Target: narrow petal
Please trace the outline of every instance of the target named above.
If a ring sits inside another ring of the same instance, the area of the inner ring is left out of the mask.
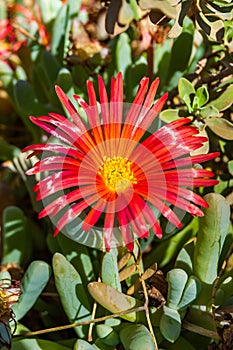
[[[105,201],[102,199],[99,200],[99,201],[95,203],[90,211],[85,218],[83,222],[82,227],[84,231],[87,231],[95,225],[99,219],[102,213],[103,213],[106,206],[106,201]]]
[[[126,117],[121,136],[122,138],[126,138],[130,136],[130,130],[136,121],[139,113],[141,109],[141,106],[143,102],[148,88],[149,82],[149,78],[145,77],[140,81],[140,82],[138,91],[130,109],[129,110]]]
[[[112,239],[114,225],[115,217],[115,201],[113,200],[111,200],[107,202],[107,204],[105,217],[104,224],[104,239],[105,247],[106,251],[110,251]]]
[[[64,107],[65,107],[72,118],[77,126],[79,127],[82,132],[83,133],[84,133],[88,130],[87,129],[82,119],[78,113],[76,109],[63,91],[60,87],[56,85],[55,88],[57,95]]]
[[[129,226],[128,217],[127,219],[126,212],[123,210],[116,212],[117,219],[118,217],[119,226],[122,236],[124,243],[125,241],[126,246],[129,251],[133,251],[134,246],[132,233],[131,232]]]
[[[82,212],[85,209],[91,205],[96,201],[96,197],[94,194],[93,198],[89,198],[87,203],[85,200],[83,200],[69,208],[63,216],[58,222],[56,225],[56,228],[54,232],[54,236],[56,236],[62,229],[65,225],[76,217],[78,217]]]

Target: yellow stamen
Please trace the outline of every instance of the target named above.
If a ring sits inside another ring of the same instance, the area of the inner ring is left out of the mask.
[[[137,182],[136,178],[134,177],[134,173],[131,169],[132,162],[126,158],[118,157],[114,156],[113,158],[104,157],[104,163],[100,167],[98,172],[102,177],[105,183],[109,190],[118,193],[123,192],[129,188],[132,184],[136,184]]]

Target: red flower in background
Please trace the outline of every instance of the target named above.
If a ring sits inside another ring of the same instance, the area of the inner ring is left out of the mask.
[[[34,4],[34,8],[28,8],[19,4],[15,4],[13,7],[14,19],[14,23],[21,32],[22,34],[26,34],[30,32],[29,27],[30,27],[32,22],[36,23],[37,26],[40,43],[41,44],[46,47],[49,48],[50,42],[50,36],[43,21],[43,20],[40,8],[38,4]]]
[[[25,42],[25,40],[20,40],[18,39],[14,28],[10,20],[6,19],[2,19],[1,21],[0,19],[0,58],[3,60],[7,60],[14,53],[16,53]]]
[[[88,123],[85,123],[72,103],[58,85],[55,90],[61,102],[68,112],[72,121],[61,115],[50,112],[49,116],[31,117],[31,121],[61,141],[61,143],[52,143],[32,145],[25,148],[25,151],[33,151],[32,156],[42,152],[44,156],[27,174],[46,173],[45,177],[35,186],[38,200],[47,200],[47,204],[39,215],[40,219],[48,215],[52,219],[62,213],[56,224],[55,235],[63,229],[65,225],[78,216],[82,217],[82,230],[87,231],[94,227],[102,227],[106,251],[110,249],[114,230],[120,231],[123,240],[129,250],[133,249],[134,234],[141,238],[148,237],[150,228],[161,239],[162,231],[155,215],[154,208],[178,228],[182,226],[180,220],[170,206],[175,206],[195,216],[203,216],[200,206],[207,207],[207,203],[191,189],[194,187],[215,185],[218,181],[211,179],[214,175],[211,171],[192,167],[193,163],[201,163],[215,157],[219,153],[214,153],[206,155],[190,156],[190,152],[201,147],[206,138],[198,136],[198,129],[189,125],[190,121],[187,117],[163,126],[152,134],[147,131],[167,100],[167,94],[163,95],[154,105],[153,102],[159,82],[158,78],[149,86],[149,79],[145,77],[141,80],[137,95],[127,112],[123,103],[123,84],[121,72],[116,79],[112,78],[110,102],[101,76],[98,81],[100,105],[98,105],[93,83],[88,80],[87,85],[89,104],[75,94],[74,98],[84,110],[87,116]]]

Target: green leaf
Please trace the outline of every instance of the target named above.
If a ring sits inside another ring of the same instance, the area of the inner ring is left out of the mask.
[[[60,0],[37,0],[37,2],[40,8],[44,24],[48,24],[50,23],[56,18],[58,11],[62,6],[62,4]]]
[[[233,124],[227,120],[223,118],[215,117],[208,117],[210,118],[206,118],[205,121],[206,125],[216,134],[221,137],[227,140],[233,140]]]
[[[12,263],[16,263],[20,266],[27,261],[31,254],[32,246],[31,234],[28,231],[28,222],[22,210],[14,206],[6,208],[3,213],[3,230],[4,234],[3,257],[2,264]]]
[[[93,350],[97,348],[94,347],[89,343],[81,339],[78,339],[75,343],[73,349],[74,350]]]
[[[177,310],[172,309],[168,307],[164,306],[163,308],[164,312],[162,316],[161,315],[160,326],[160,330],[165,339],[173,343],[177,340],[180,334],[181,330],[181,320],[180,315]]]
[[[185,337],[180,336],[175,342],[174,344],[166,343],[166,350],[197,350],[197,347],[192,346],[190,343],[191,342],[192,344],[192,339],[187,339],[190,341],[187,341]]]
[[[68,40],[66,32],[69,30],[70,26],[68,19],[68,9],[67,4],[63,4],[58,12],[56,17],[52,28],[51,45],[51,53],[57,57],[60,63],[61,62],[62,62],[64,56],[65,50],[65,48],[67,44],[67,40]]]
[[[177,308],[178,308],[179,311],[186,309],[189,305],[193,303],[193,302],[197,297],[201,289],[201,282],[194,276],[190,276],[187,283],[186,284],[181,300]]]
[[[198,88],[196,92],[196,96],[198,99],[198,107],[201,107],[207,103],[209,98],[209,94],[207,88],[204,86],[202,86]]]
[[[229,173],[233,176],[233,160],[230,160],[228,163],[228,169]]]
[[[2,83],[5,88],[8,88],[8,85],[9,87],[13,79],[14,73],[13,69],[7,63],[2,60],[0,60],[0,74]]]
[[[121,291],[121,285],[119,277],[117,261],[117,249],[111,249],[111,251],[106,253],[105,254],[102,263],[102,272],[101,274],[102,278],[102,282],[110,286],[119,291]]]
[[[136,299],[130,296],[124,294],[105,284],[100,282],[93,282],[88,284],[88,289],[92,297],[101,305],[113,313],[129,310],[129,309],[138,307],[143,305],[143,303]],[[138,314],[135,312],[127,314],[121,316],[121,317],[131,322],[135,322],[138,318]]]
[[[226,88],[226,89],[218,98],[210,102],[210,104],[216,108],[217,110],[222,111],[226,110],[228,108],[232,105],[233,101],[233,83]]]
[[[155,345],[153,341],[152,337],[149,331],[144,325],[140,324],[136,324],[134,325],[129,325],[124,327],[120,332],[120,338],[125,350],[155,350]]]
[[[21,339],[23,340],[19,340],[13,341],[12,348],[12,350],[46,350],[68,350],[70,349],[58,343],[59,342],[54,342],[46,340],[38,339]]]
[[[56,287],[58,292],[64,309],[71,323],[85,321],[90,319],[91,315],[91,307],[89,303],[88,297],[86,295],[86,291],[82,283],[81,277],[77,271],[69,261],[60,253],[56,253],[53,257],[53,267]],[[84,326],[74,328],[77,333],[79,337],[87,337],[88,328]]]
[[[154,261],[154,257],[156,256],[156,260],[161,268],[162,267],[163,267],[169,263],[179,252],[187,241],[195,235],[198,229],[198,219],[194,218],[188,225],[184,226],[184,228],[170,238],[159,243],[151,253],[145,256],[144,263],[146,266],[150,266]],[[164,254],[164,251],[166,251],[166,254]]]
[[[162,110],[164,111],[160,112],[159,118],[166,123],[169,123],[178,119],[179,119],[180,115],[179,117],[179,110],[177,109],[173,110],[175,109],[168,109],[166,110]]]
[[[34,83],[36,91],[36,84],[38,84],[38,79],[40,83],[40,88],[42,88],[45,96],[46,96],[48,101],[53,105],[56,106],[60,106],[56,93],[54,88],[58,73],[61,68],[61,67],[57,60],[50,52],[46,51],[41,55],[39,62],[38,61],[35,67],[35,68],[37,75],[37,79]]]
[[[62,254],[65,255],[66,259],[74,266],[79,273],[81,277],[82,282],[86,289],[87,284],[95,279],[95,275],[93,269],[93,264],[90,255],[90,253],[87,247],[74,241],[62,234],[57,236],[57,240],[59,244]]]
[[[15,146],[8,143],[1,137],[0,138],[0,159],[3,161],[8,160],[12,160],[13,158],[21,153],[21,150]]]
[[[198,112],[200,116],[204,119],[210,117],[217,117],[219,116],[219,112],[214,106],[210,105],[204,107],[199,109]]]
[[[72,98],[75,92],[74,90],[72,76],[69,70],[65,68],[61,68],[57,76],[56,83],[56,84],[60,86],[69,98]]]
[[[194,28],[193,23],[187,22],[187,24],[180,36],[176,38],[172,47],[171,54],[171,63],[169,69],[169,74],[168,79],[174,79],[175,76],[182,76],[182,72],[183,74],[187,69],[191,56],[193,45],[193,38]],[[176,85],[178,83],[177,82],[178,78],[176,81]],[[183,1],[182,3],[186,2],[187,1]],[[170,82],[168,81],[168,82],[170,86]],[[181,54],[182,51],[182,56]]]
[[[119,344],[120,342],[119,336],[118,335],[116,331],[111,327],[107,325],[103,324],[97,324],[96,327],[96,332],[97,336],[101,339],[104,344],[111,346],[115,346]]]
[[[123,33],[119,35],[118,40],[116,46],[116,67],[117,71],[121,71],[123,75],[124,76],[127,69],[129,67],[132,65],[131,51],[130,42],[128,35],[125,33]]]
[[[193,262],[192,264],[193,253],[194,249],[193,242],[184,246],[179,253],[176,260],[174,267],[183,269],[189,275],[191,275],[193,272]],[[197,218],[196,219],[197,221]]]
[[[180,97],[183,99],[190,109],[191,105],[191,102],[192,100],[190,96],[194,94],[195,94],[195,90],[191,82],[190,82],[186,79],[182,77],[182,78],[179,79],[178,85],[178,89]]]
[[[46,263],[42,261],[33,261],[29,266],[25,273],[23,278],[21,282],[22,290],[23,292],[19,299],[18,303],[14,304],[12,308],[16,316],[16,319],[19,320],[29,311],[34,304],[48,282],[50,275],[50,266]]]
[[[170,270],[167,274],[168,288],[167,305],[170,309],[171,308],[177,309],[181,299],[188,277],[187,273],[183,270],[178,268],[177,268]]]
[[[202,303],[210,302],[212,287],[212,285],[217,276],[219,259],[225,238],[228,232],[229,227],[230,209],[229,205],[224,197],[216,193],[209,193],[203,198],[207,201],[209,208],[203,210],[205,215],[199,218],[199,231],[197,236],[197,240],[194,252],[194,259],[193,261],[194,273],[200,280],[203,284],[203,286],[200,297]]]
[[[40,104],[39,104],[36,96],[31,85],[26,81],[20,80],[19,79],[14,86],[14,92],[13,90],[14,95],[14,99],[16,107],[25,125],[32,134],[35,142],[38,140],[39,136],[38,126],[37,128],[30,120],[28,116],[37,114],[37,108],[39,113],[39,108]]]

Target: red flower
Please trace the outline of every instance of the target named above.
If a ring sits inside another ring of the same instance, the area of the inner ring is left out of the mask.
[[[10,58],[12,54],[12,53],[16,53],[24,43],[26,42],[22,40],[18,40],[13,26],[10,21],[10,20],[6,19],[2,19],[1,21],[0,19],[0,59],[2,60],[6,60]]]
[[[158,78],[153,82],[148,91],[149,81],[145,76],[141,81],[137,94],[130,108],[125,112],[123,101],[123,84],[121,72],[116,79],[112,78],[110,103],[102,78],[98,80],[100,107],[99,109],[92,81],[87,82],[89,104],[75,94],[74,98],[84,110],[87,116],[88,123],[84,122],[71,102],[60,87],[56,86],[57,95],[73,120],[51,112],[49,116],[31,117],[32,122],[60,140],[62,144],[56,143],[39,144],[26,147],[25,151],[33,150],[31,156],[44,151],[45,156],[28,171],[28,175],[44,172],[51,172],[35,186],[38,200],[47,200],[47,204],[38,216],[41,218],[48,215],[51,219],[63,213],[56,225],[55,236],[69,222],[76,217],[82,217],[82,231],[88,231],[95,226],[102,227],[106,251],[110,249],[114,231],[118,231],[129,250],[133,249],[133,233],[142,238],[148,237],[150,228],[161,239],[162,232],[154,212],[155,208],[174,225],[180,229],[182,223],[169,205],[175,206],[195,216],[203,216],[199,206],[207,207],[207,203],[198,195],[192,191],[193,187],[216,185],[217,181],[209,178],[215,176],[211,171],[192,167],[193,163],[201,163],[215,157],[218,153],[206,155],[190,156],[190,152],[200,148],[207,138],[197,136],[198,131],[195,127],[188,125],[191,121],[187,118],[183,118],[162,127],[150,135],[148,129],[162,108],[167,98],[167,94],[163,95],[153,106],[154,99],[159,82]]]

